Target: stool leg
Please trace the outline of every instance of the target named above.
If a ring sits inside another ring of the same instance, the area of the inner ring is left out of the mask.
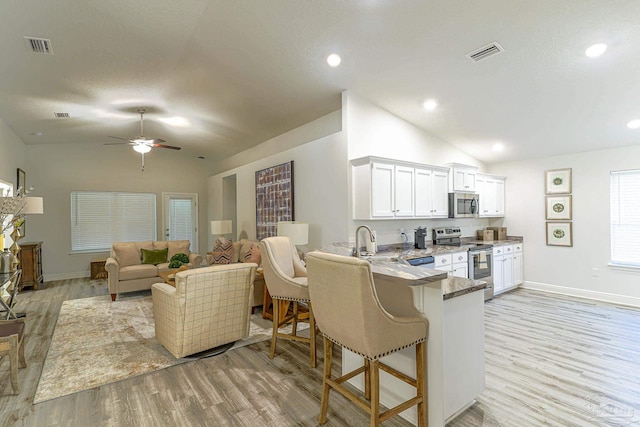
[[[27,366],[24,354],[24,336],[21,342],[20,340],[18,354],[20,365],[21,368],[25,368]]]
[[[426,342],[421,342],[416,345],[416,364],[417,396],[422,397],[422,401],[417,405],[418,417],[418,427],[428,427],[428,408],[427,369],[426,346]]]
[[[319,419],[319,424],[325,424],[327,420],[327,416],[329,395],[330,387],[326,380],[331,379],[332,364],[332,360],[333,342],[323,336],[324,352],[324,364],[323,387],[321,401],[321,409]]]
[[[270,352],[270,359],[273,359],[275,352],[276,343],[279,324],[280,313],[279,312],[280,301],[273,297],[273,325],[272,338]]]
[[[12,387],[14,394],[19,394],[18,379],[18,335],[14,335],[10,337],[9,345],[10,373],[10,378]]]
[[[317,366],[316,357],[316,330],[315,317],[314,317],[311,303],[309,301],[308,305],[309,311],[310,337],[310,359],[311,367],[314,368]]]
[[[370,423],[370,427],[378,427],[380,422],[379,419],[380,406],[379,399],[379,366],[380,362],[377,360],[373,360],[369,362],[370,372],[371,394],[370,404],[371,414]]]
[[[364,376],[364,389],[365,387],[364,395],[365,399],[370,400],[371,398],[371,386],[370,367],[370,363],[369,359],[364,358],[364,369],[365,367]]]
[[[293,301],[293,313],[294,313],[292,325],[292,331],[291,335],[296,337],[297,333],[297,327],[299,312],[299,308],[298,301]]]

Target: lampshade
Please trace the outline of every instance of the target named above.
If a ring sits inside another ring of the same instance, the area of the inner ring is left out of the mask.
[[[43,214],[43,197],[24,197],[24,207],[22,210],[22,214]]]
[[[283,221],[277,223],[277,236],[284,236],[288,237],[293,241],[294,245],[306,245],[308,242],[308,223],[292,221]]]
[[[232,232],[232,220],[222,220],[220,221],[211,221],[211,235],[221,235],[228,234]]]

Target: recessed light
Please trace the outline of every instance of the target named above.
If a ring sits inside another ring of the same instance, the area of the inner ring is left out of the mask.
[[[432,111],[436,109],[438,105],[438,104],[437,100],[433,99],[428,99],[423,102],[422,105],[423,108],[428,111]]]
[[[607,45],[606,44],[598,43],[600,44],[595,44],[591,46],[585,50],[585,55],[593,58],[598,57],[605,53],[607,49]]]
[[[492,150],[498,152],[500,152],[504,150],[504,145],[500,143],[496,143],[492,146]]]
[[[341,57],[337,54],[333,53],[334,54],[330,54],[327,58],[327,61],[328,65],[332,67],[336,67],[340,65],[341,61]]]
[[[631,129],[636,129],[640,128],[640,119],[636,119],[632,120],[627,123],[627,127]]]

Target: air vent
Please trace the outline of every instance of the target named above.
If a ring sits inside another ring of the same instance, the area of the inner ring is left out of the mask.
[[[58,118],[70,118],[70,114],[68,113],[66,113],[54,112],[55,117]]]
[[[27,45],[31,52],[39,54],[53,55],[51,41],[48,39],[29,37],[25,36],[24,39]]]
[[[465,55],[474,62],[478,62],[491,56],[497,55],[505,50],[496,42],[493,42],[489,44],[473,51]]]

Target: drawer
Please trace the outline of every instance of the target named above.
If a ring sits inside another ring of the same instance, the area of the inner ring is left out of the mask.
[[[521,253],[522,251],[523,246],[522,243],[518,243],[513,245],[513,251],[516,253]]]
[[[505,245],[504,247],[503,245],[504,254],[507,255],[512,254],[514,252],[513,247],[513,245]]]
[[[437,269],[444,266],[450,266],[452,263],[452,254],[442,254],[440,255],[435,255],[434,258],[434,267]]]
[[[468,259],[468,253],[466,250],[465,252],[461,252],[455,253],[452,254],[452,262],[453,264],[462,263],[466,263]]]

